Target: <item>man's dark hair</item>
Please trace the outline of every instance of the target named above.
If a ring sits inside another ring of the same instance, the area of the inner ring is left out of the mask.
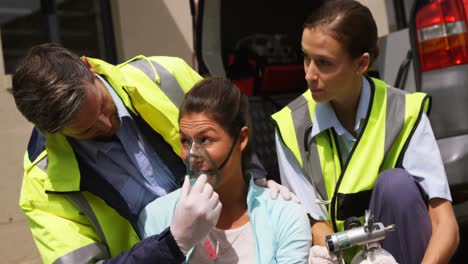
[[[42,44],[31,48],[19,64],[14,72],[12,90],[16,105],[20,112],[42,132],[53,133],[61,131],[67,124],[81,107],[85,97],[85,90],[83,86],[87,82],[92,82],[96,79],[86,65],[80,60],[79,56],[75,54],[67,49],[55,44]]]

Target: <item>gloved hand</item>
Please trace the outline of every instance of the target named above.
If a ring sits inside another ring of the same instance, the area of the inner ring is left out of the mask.
[[[188,176],[186,176],[183,184],[180,198],[176,207],[170,227],[171,232],[177,244],[183,253],[185,254],[198,243],[206,237],[216,224],[220,215],[222,206],[219,200],[218,194],[214,192],[212,186],[207,181],[207,176],[203,174],[198,177],[198,178],[192,188],[190,188],[190,181]]]
[[[277,183],[273,180],[268,180],[268,181],[264,178],[260,179],[255,180],[255,184],[258,186],[266,188],[270,190],[271,199],[276,200],[278,196],[279,192],[281,194],[285,201],[286,200],[291,200],[299,204],[301,203],[297,196],[286,187]]]
[[[309,264],[344,264],[344,262],[339,263],[337,258],[334,254],[329,252],[327,248],[322,246],[315,245],[310,248],[309,255]]]

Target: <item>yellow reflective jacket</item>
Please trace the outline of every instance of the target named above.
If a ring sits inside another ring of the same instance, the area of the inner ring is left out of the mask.
[[[371,86],[371,102],[362,133],[358,136],[347,162],[342,162],[337,145],[337,136],[333,129],[329,129],[320,133],[311,139],[310,134],[314,121],[315,103],[309,90],[272,116],[277,125],[279,133],[286,147],[291,151],[301,167],[304,175],[310,180],[324,200],[331,200],[328,210],[328,216],[332,223],[335,231],[343,231],[344,221],[350,216],[362,217],[369,204],[372,189],[379,173],[383,170],[400,166],[408,144],[423,112],[428,110],[430,103],[430,99],[425,93],[407,93],[389,86],[379,79],[369,79]]]
[[[41,136],[36,130],[32,135],[24,160],[24,174],[19,205],[26,215],[34,239],[44,263],[86,263],[114,257],[127,250],[138,242],[139,238],[129,222],[97,196],[87,192],[80,192],[80,171],[72,148],[63,134],[46,135],[45,146],[40,141]],[[117,66],[112,65],[100,60],[88,58],[95,71],[105,78],[117,93],[130,111],[139,116],[155,131],[160,134],[179,157],[181,149],[178,137],[178,108],[184,94],[202,78],[181,59],[170,57],[150,57],[138,56]],[[163,74],[172,78],[162,78]]]

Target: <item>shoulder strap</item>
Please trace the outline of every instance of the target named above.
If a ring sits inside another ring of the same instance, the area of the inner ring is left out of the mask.
[[[160,87],[162,91],[166,94],[173,104],[178,107],[181,103],[183,98],[184,98],[185,92],[177,81],[175,77],[166,69],[161,65],[153,60],[145,58],[128,63],[131,65],[142,71],[144,73],[158,86]],[[160,78],[159,83],[156,79],[156,75],[155,70]]]

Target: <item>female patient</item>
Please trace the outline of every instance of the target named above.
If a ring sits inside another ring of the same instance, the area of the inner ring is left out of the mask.
[[[182,149],[182,158],[187,162],[192,161],[191,167],[193,172],[198,170],[204,172],[191,188],[186,179],[182,188],[149,204],[140,214],[140,230],[145,237],[163,231],[171,222],[179,197],[186,197],[192,188],[210,188],[209,195],[218,195],[222,206],[220,216],[215,228],[212,229],[206,240],[188,251],[186,255],[186,262],[199,263],[307,263],[311,238],[309,221],[303,208],[296,203],[280,199],[270,200],[268,191],[255,185],[250,176],[245,172],[249,169],[252,150],[249,140],[250,132],[250,118],[247,98],[231,83],[220,78],[204,79],[187,93],[180,108],[179,120]],[[213,211],[219,209],[219,205],[213,204]],[[206,180],[212,185],[203,185]],[[198,162],[193,163],[197,156]]]

